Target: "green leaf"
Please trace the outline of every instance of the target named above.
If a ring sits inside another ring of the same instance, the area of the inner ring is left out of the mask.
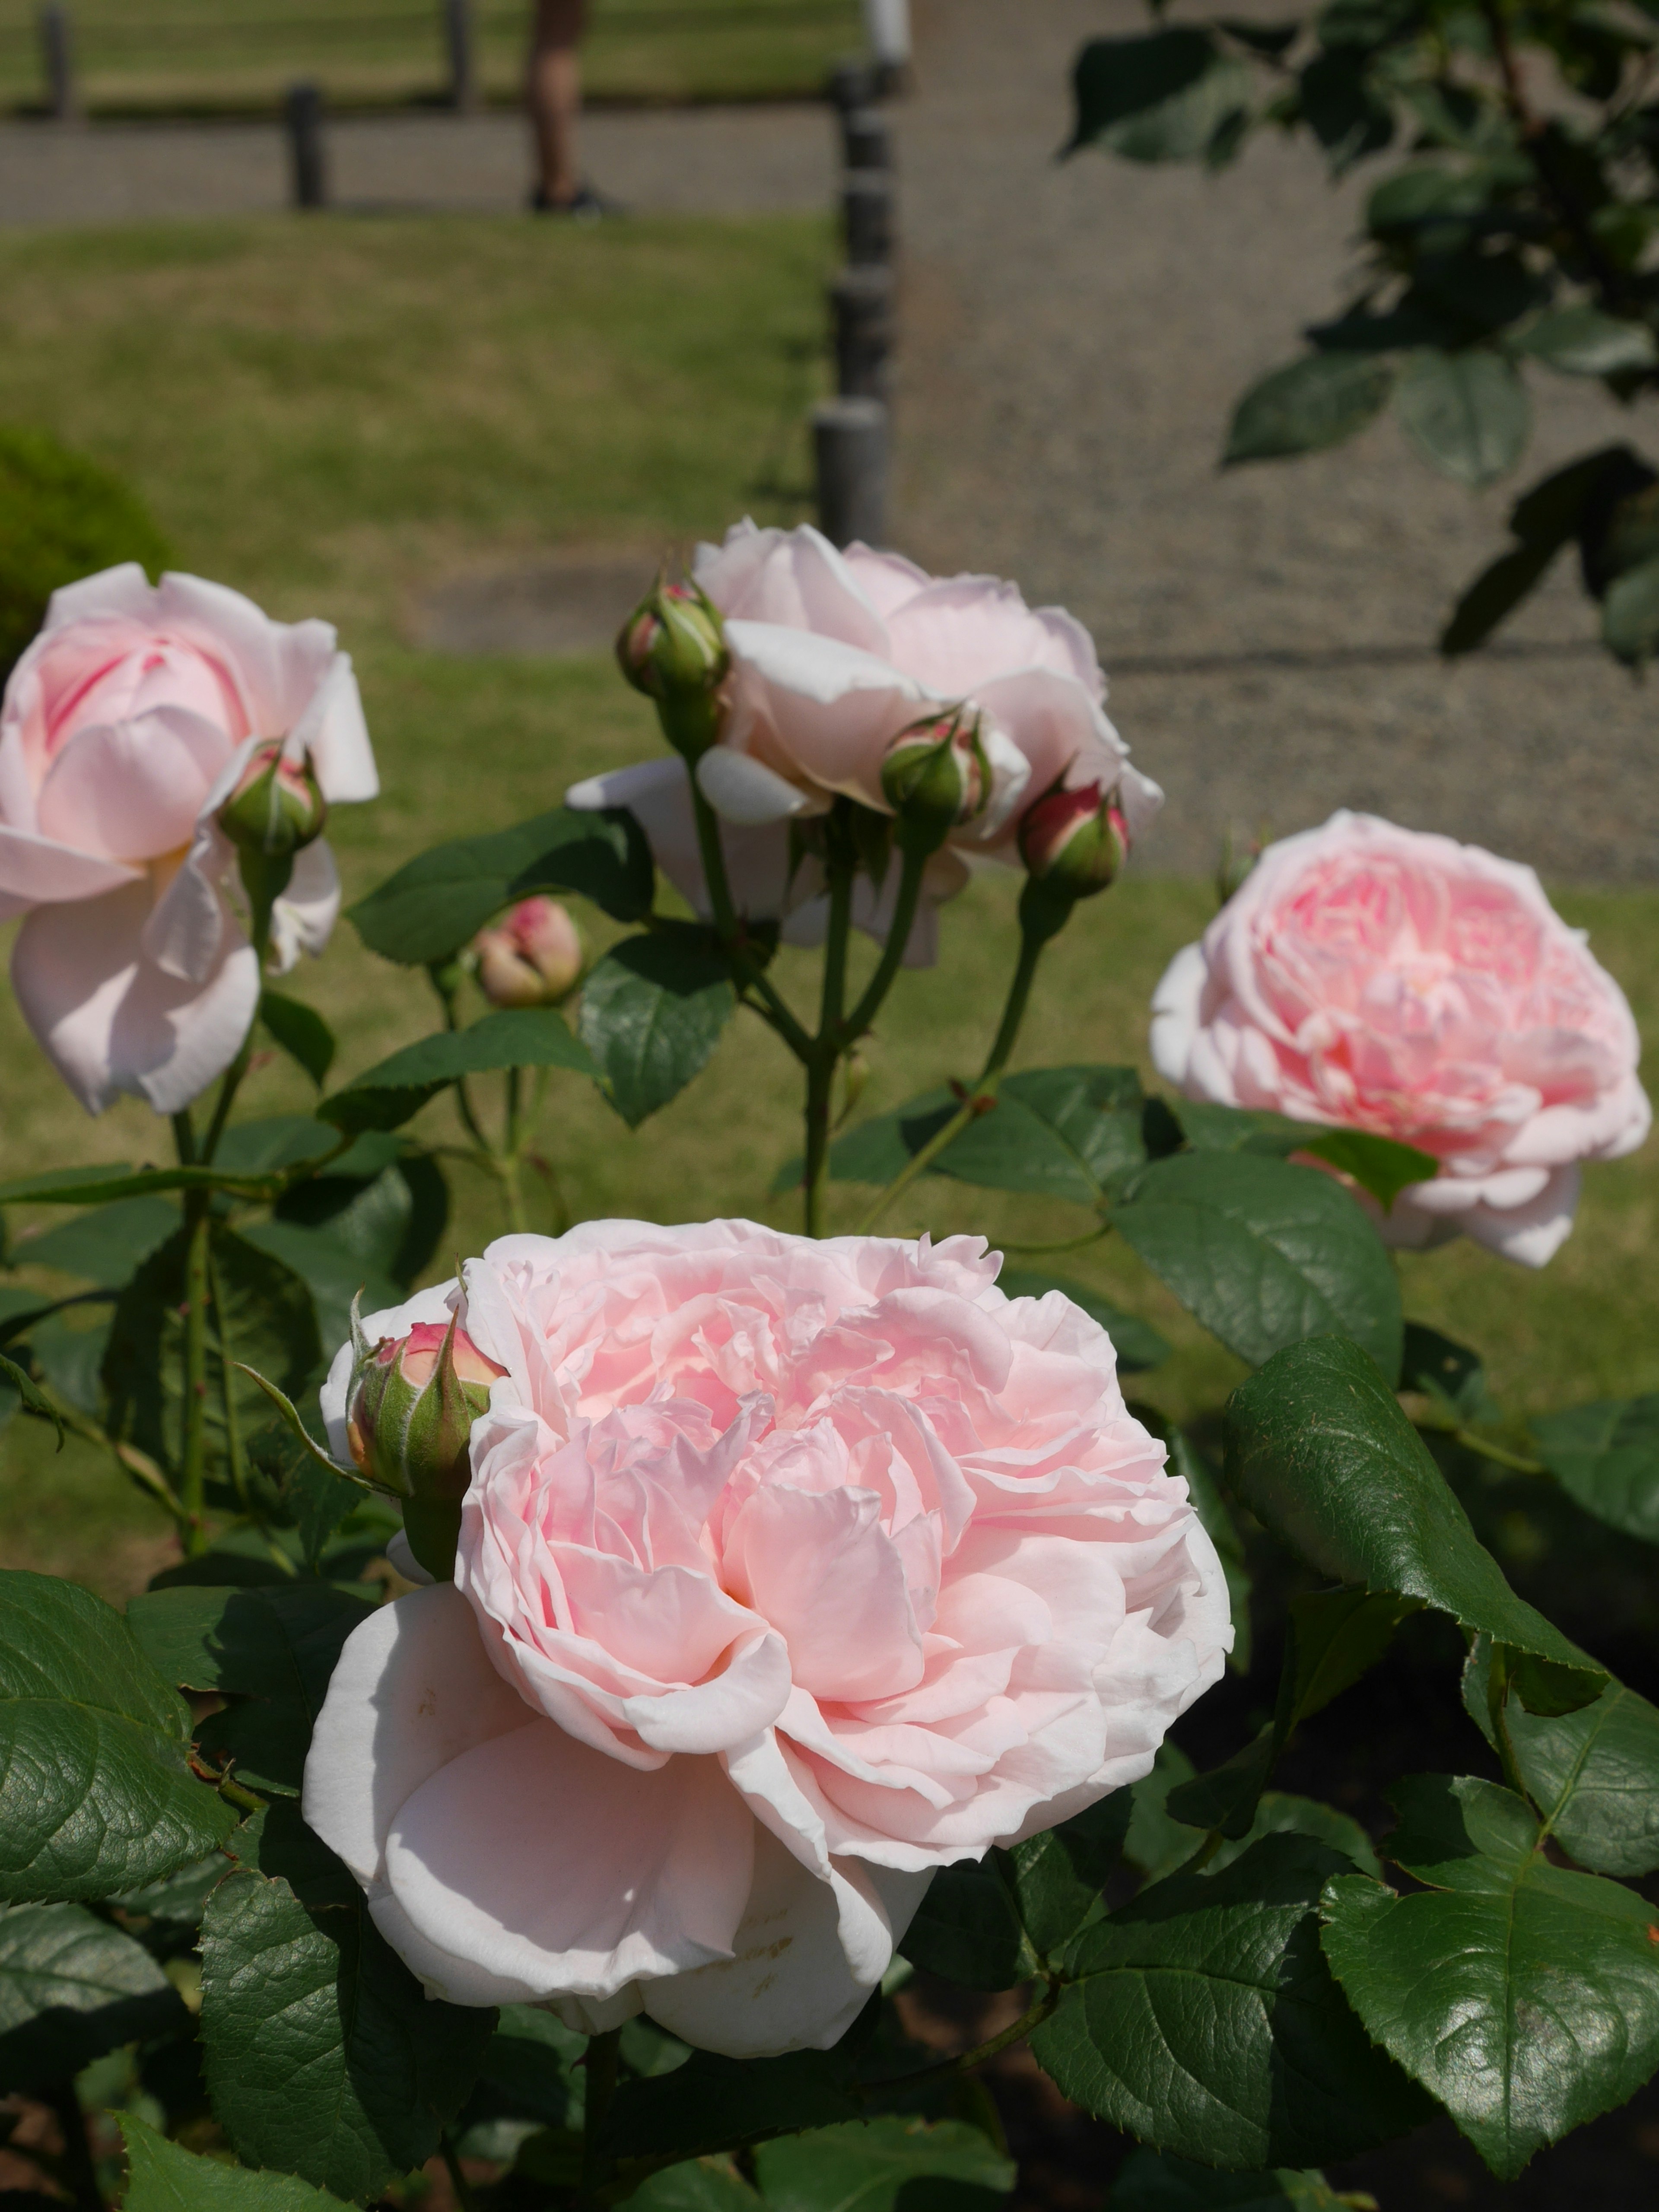
[[[1343,350],[1315,352],[1270,373],[1249,388],[1236,404],[1223,456],[1224,468],[1271,459],[1293,457],[1332,447],[1357,434],[1378,415],[1395,382],[1395,362],[1381,354]]]
[[[362,1892],[347,1869],[305,1828],[291,1802],[277,1802],[260,1818],[258,1851],[262,1871],[234,1872],[211,1896],[203,1921],[201,2041],[212,2109],[237,2153],[251,2163],[279,2168],[357,2203],[374,2196],[434,2154],[441,2131],[466,2100],[496,2021],[495,2009],[463,2008],[430,1998],[374,1926]]]
[[[908,2205],[917,2202],[919,2184],[944,2181],[957,2185],[949,2202],[963,2212],[991,2211],[1013,2188],[1017,2168],[980,2130],[959,2119],[938,2122],[889,2113],[860,2123],[820,2129],[757,2146],[753,2154],[758,2181],[769,2212],[895,2212],[902,2192]]]
[[[0,1355],[0,1376],[8,1389],[29,1410],[52,1422],[57,1431],[59,1449],[64,1440],[64,1425],[56,1406],[22,1366],[4,1355]]]
[[[1615,657],[1628,665],[1641,668],[1659,647],[1659,556],[1638,563],[1616,576],[1608,586],[1603,600],[1601,629],[1604,642]]]
[[[1337,2197],[1317,2170],[1277,2169],[1251,2173],[1229,2174],[1144,2148],[1133,2153],[1125,2162],[1107,2199],[1107,2212],[1339,2212],[1352,2200]]]
[[[175,1990],[149,1952],[129,1936],[76,1904],[22,1905],[0,1911],[0,2090],[28,2090],[73,2075],[109,2050],[140,2038],[162,2037],[188,2030],[190,2021]]]
[[[1435,1156],[1407,1144],[1359,1130],[1341,1129],[1319,1133],[1296,1148],[1322,1160],[1352,1179],[1377,1200],[1386,1214],[1402,1188],[1436,1177],[1440,1163]]]
[[[1152,1881],[1159,1881],[1190,1857],[1199,1841],[1189,1826],[1173,1818],[1167,1811],[1167,1799],[1174,1790],[1194,1778],[1193,1762],[1167,1737],[1158,1748],[1152,1772],[1131,1786],[1133,1808],[1124,1846],[1124,1858]]]
[[[303,1283],[311,1297],[322,1355],[325,1360],[350,1338],[350,1307],[354,1297],[360,1296],[365,1315],[401,1304],[405,1294],[400,1283],[367,1267],[356,1253],[337,1242],[329,1230],[307,1227],[286,1219],[274,1218],[246,1225],[240,1233],[247,1244],[269,1256]]]
[[[214,2157],[196,2155],[166,2138],[131,2112],[115,2116],[127,2148],[129,2177],[123,2212],[326,2212],[342,2201],[288,2175],[254,2172]]]
[[[1544,1464],[1579,1505],[1613,1528],[1659,1544],[1659,1393],[1628,1400],[1598,1401],[1532,1419],[1531,1431]]]
[[[1064,151],[1068,154],[1103,140],[1109,144],[1123,125],[1150,116],[1199,86],[1217,63],[1217,51],[1208,30],[1184,27],[1131,37],[1091,40],[1083,46],[1073,68],[1073,88],[1075,107],[1073,135]]]
[[[623,808],[580,813],[562,806],[503,832],[442,844],[411,860],[348,912],[368,948],[404,963],[436,963],[449,957],[505,907],[537,892],[565,891],[587,897],[617,921],[634,923],[649,912],[654,891],[654,872],[647,843],[634,818]]]
[[[797,2051],[759,2060],[738,2060],[696,2050],[687,2063],[665,2074],[623,2083],[609,2109],[600,2132],[601,2150],[624,2158],[653,2158],[672,2154],[688,2159],[768,2133],[811,2128],[856,2117],[861,2108],[850,2087],[852,2061],[837,2050]]]
[[[933,1164],[931,1171],[975,1186],[1097,1205],[1121,1176],[1143,1164],[1146,1157],[1140,1127],[1145,1100],[1137,1073],[1129,1067],[1083,1065],[1024,1071],[1003,1079],[993,1104],[973,1118]],[[960,1101],[951,1091],[940,1087],[860,1125],[831,1147],[830,1172],[837,1181],[890,1182],[957,1109]]]
[[[1036,1952],[1042,1958],[1054,1960],[1093,1915],[1107,1879],[1121,1857],[1134,1803],[1130,1790],[1119,1788],[1072,1819],[1012,1847],[1004,1852],[1010,1885],[1020,1917]]]
[[[1516,350],[1542,361],[1547,366],[1567,374],[1601,377],[1649,369],[1659,362],[1653,333],[1644,323],[1621,319],[1582,304],[1546,312],[1513,341]]]
[[[583,2120],[586,2074],[579,2063],[586,2049],[586,2039],[539,2008],[527,2004],[501,2007],[497,2028],[489,2042],[478,2075],[478,2094],[515,2114],[538,2121],[544,2126],[580,2130]]]
[[[600,1070],[555,1008],[495,1010],[464,1030],[438,1032],[388,1057],[320,1103],[318,1116],[345,1132],[389,1131],[398,1127],[451,1083],[462,1077],[516,1066],[558,1067],[598,1080]]]
[[[763,2212],[763,2198],[739,2177],[728,2159],[695,2160],[651,2174],[626,2200],[631,2212]]]
[[[324,1085],[337,1048],[333,1033],[321,1014],[304,1002],[266,988],[261,992],[259,1020],[274,1042],[302,1068],[319,1091]]]
[[[1250,1155],[1194,1152],[1156,1161],[1138,1178],[1113,1215],[1121,1236],[1204,1326],[1239,1357],[1255,1365],[1304,1339],[1335,1329],[1353,1339],[1390,1378],[1398,1374],[1403,1326],[1396,1273],[1370,1222],[1340,1186],[1320,1170]]]
[[[1427,460],[1443,474],[1474,488],[1489,483],[1516,465],[1525,449],[1530,428],[1530,411],[1525,385],[1514,366],[1504,356],[1481,346],[1454,353],[1424,348],[1409,360],[1395,393],[1395,407],[1407,431]]]
[[[1475,650],[1540,581],[1560,550],[1560,544],[1541,540],[1518,548],[1498,557],[1480,574],[1460,598],[1438,641],[1438,650],[1449,659]]]
[[[1659,2065],[1659,1990],[1653,1908],[1638,1895],[1600,1877],[1553,1867],[1543,1855],[1537,1824],[1521,1798],[1490,1782],[1426,1776],[1401,1783],[1391,1794],[1402,1815],[1385,1853],[1428,1888],[1404,1898],[1360,1875],[1332,1880],[1322,1899],[1324,1953],[1370,2033],[1441,2101],[1496,2174],[1512,2179],[1539,2148],[1632,2096]]]
[[[989,1991],[1011,1988],[1038,1972],[1041,1960],[1024,1934],[1002,1855],[994,1852],[980,1862],[963,1861],[942,1868],[936,1874],[899,1948],[911,1963],[967,1988]]]
[[[229,1126],[222,1137],[216,1156],[217,1164],[243,1174],[252,1175],[303,1166],[336,1152],[337,1156],[330,1170],[343,1170],[350,1154],[339,1155],[341,1132],[307,1114],[264,1117]]]
[[[1321,145],[1326,149],[1334,173],[1340,176],[1360,159],[1387,146],[1394,134],[1394,118],[1371,74],[1369,54],[1361,49],[1337,45],[1333,39],[1302,70],[1299,86],[1301,113]]]
[[[1252,1825],[1240,1839],[1224,1841],[1201,1870],[1207,1876],[1221,1872],[1264,1836],[1287,1834],[1309,1837],[1343,1854],[1364,1873],[1380,1877],[1382,1868],[1367,1832],[1354,1818],[1324,1802],[1296,1795],[1269,1790],[1261,1795]]]
[[[1425,1324],[1408,1321],[1406,1325],[1399,1389],[1424,1395],[1462,1421],[1487,1419],[1496,1409],[1486,1383],[1481,1355]]]
[[[242,1437],[253,1433],[270,1419],[266,1402],[257,1385],[234,1369],[239,1361],[259,1370],[290,1396],[299,1396],[320,1365],[321,1345],[310,1291],[301,1277],[271,1254],[222,1224],[214,1224],[210,1249],[211,1276],[219,1294],[209,1333],[207,1440],[210,1469],[224,1472],[228,1466],[224,1416],[226,1358],[231,1364],[230,1387]],[[182,1451],[186,1235],[182,1229],[141,1266],[118,1300],[103,1370],[110,1431],[167,1464],[177,1464]]]
[[[1173,1875],[1082,1936],[1056,2012],[1031,2036],[1031,2051],[1066,2095],[1093,2113],[1169,2152],[1233,2170],[1346,2157],[1428,2117],[1426,2100],[1372,2046],[1334,1982],[1320,1953],[1316,1905],[1322,1885],[1347,1863],[1322,1844],[1283,1835],[1265,1838],[1217,1876]]]
[[[1608,1677],[1540,1613],[1517,1598],[1476,1538],[1467,1515],[1375,1366],[1351,1342],[1322,1337],[1287,1349],[1237,1389],[1227,1408],[1225,1475],[1230,1490],[1316,1571],[1355,1588],[1414,1598],[1507,1646],[1516,1687],[1529,1711],[1574,1711],[1601,1692]]]
[[[118,1287],[179,1225],[178,1205],[161,1196],[141,1196],[97,1207],[16,1244],[11,1255],[16,1263],[48,1267],[109,1287]]]
[[[190,1717],[185,1704],[150,1665],[120,1614],[79,1586],[23,1570],[0,1570],[0,1899],[11,1902],[96,1900],[163,1876],[205,1856],[234,1825],[230,1808],[189,1771]]]
[[[727,963],[706,928],[677,922],[623,940],[596,963],[584,983],[580,1017],[580,1038],[602,1070],[617,1112],[631,1129],[670,1102],[706,1065],[738,1003]]]
[[[1174,1123],[1176,1141],[1156,1146],[1158,1155],[1180,1148],[1180,1140],[1202,1152],[1243,1152],[1282,1158],[1293,1151],[1304,1148],[1322,1125],[1307,1123],[1264,1109],[1240,1109],[1210,1102],[1182,1098],[1172,1100],[1158,1099],[1151,1103]]]
[[[0,1185],[0,1204],[42,1203],[101,1206],[118,1200],[191,1188],[214,1190],[257,1203],[275,1197],[282,1187],[280,1177],[244,1174],[217,1166],[129,1169],[118,1164],[103,1168],[56,1170]]]
[[[174,1587],[134,1598],[126,1615],[133,1633],[160,1674],[183,1688],[222,1693],[234,1702],[203,1723],[198,1739],[205,1759],[234,1759],[236,1778],[255,1788],[298,1794],[313,1726],[344,1641],[373,1609],[373,1605],[322,1583],[291,1583],[255,1588]]]
[[[364,1272],[406,1286],[423,1272],[441,1248],[448,1218],[450,1195],[437,1160],[419,1152],[407,1153],[361,1173],[352,1167],[356,1154],[372,1146],[401,1144],[401,1139],[378,1134],[364,1138],[328,1172],[295,1184],[276,1205],[275,1218],[307,1229],[325,1231],[335,1244],[352,1255]]]
[[[1153,1407],[1133,1401],[1128,1409],[1169,1446],[1168,1471],[1185,1480],[1192,1504],[1218,1553],[1227,1584],[1235,1639],[1228,1664],[1240,1674],[1249,1672],[1252,1642],[1249,1603],[1252,1585],[1243,1540],[1237,1525],[1222,1497],[1215,1471],[1189,1437]]]
[[[1104,1328],[1112,1340],[1120,1374],[1134,1374],[1157,1367],[1170,1356],[1171,1346],[1152,1324],[1115,1306],[1088,1285],[1045,1270],[1017,1267],[1002,1269],[997,1284],[1009,1297],[1040,1297],[1057,1290]]]
[[[1577,1863],[1600,1874],[1638,1877],[1659,1868],[1659,1710],[1616,1680],[1593,1703],[1568,1716],[1534,1716],[1513,1705],[1505,1711],[1504,1726],[1520,1778],[1543,1816],[1545,1827]],[[1462,1678],[1465,1706],[1495,1749],[1490,1638],[1476,1638]]]

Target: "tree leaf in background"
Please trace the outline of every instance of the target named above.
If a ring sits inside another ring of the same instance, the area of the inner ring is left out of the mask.
[[[1246,1153],[1194,1152],[1155,1161],[1137,1178],[1114,1212],[1114,1224],[1125,1241],[1204,1326],[1241,1358],[1255,1365],[1303,1339],[1336,1329],[1361,1345],[1389,1378],[1398,1374],[1403,1326],[1396,1273],[1371,1224],[1351,1198],[1323,1172]]]
[[[979,2129],[958,2119],[934,2122],[889,2113],[859,2123],[819,2129],[757,2146],[753,2154],[760,2191],[769,2212],[896,2212],[902,2194],[907,2207],[924,2202],[923,2184],[952,2184],[947,2202],[959,2212],[994,2212],[1015,2185],[1016,2167]],[[926,2191],[926,2202],[940,2202],[933,2191]]]
[[[1561,374],[1601,377],[1652,368],[1659,361],[1653,332],[1644,323],[1616,318],[1585,304],[1545,311],[1512,341],[1516,350],[1540,360]]]
[[[1543,1816],[1545,1828],[1581,1864],[1600,1874],[1638,1877],[1659,1869],[1659,1709],[1615,1680],[1592,1704],[1565,1716],[1534,1716],[1513,1705],[1505,1712],[1505,1729],[1521,1778]],[[1463,1673],[1465,1708],[1496,1749],[1497,1734],[1492,1717],[1491,1638],[1476,1638]]]
[[[190,2020],[173,1986],[149,1952],[132,1938],[76,1904],[21,1905],[0,1911],[0,2091],[28,2090],[73,2075],[105,2052],[129,2041],[186,2031]]]
[[[441,963],[459,949],[494,916],[520,899],[542,891],[565,891],[587,897],[618,921],[637,922],[649,912],[654,893],[654,868],[644,835],[625,809],[578,812],[561,806],[509,830],[439,845],[410,862],[348,911],[366,945],[390,959],[410,964]]]
[[[1136,36],[1090,40],[1079,52],[1073,70],[1074,118],[1073,135],[1064,151],[1068,154],[1099,141],[1122,124],[1152,112],[1199,84],[1217,61],[1217,49],[1206,29],[1185,27]]]
[[[11,1902],[96,1900],[161,1877],[201,1858],[228,1834],[234,1820],[229,1808],[189,1770],[190,1718],[184,1702],[152,1667],[120,1614],[78,1585],[21,1570],[0,1570],[0,1899]]]
[[[1379,414],[1395,383],[1395,364],[1385,355],[1350,351],[1313,352],[1266,375],[1246,391],[1236,405],[1223,455],[1224,467],[1325,450],[1356,434]]]
[[[261,1871],[236,1871],[212,1894],[203,1922],[201,2039],[213,2111],[240,2157],[291,2173],[359,2203],[376,2195],[434,2154],[441,2129],[465,2101],[496,2022],[495,2009],[463,2008],[430,1998],[375,1929],[356,1881],[302,1824],[296,1806],[279,1802],[260,1816],[254,1842]]]
[[[596,963],[584,983],[580,1017],[581,1040],[602,1071],[616,1109],[631,1129],[670,1102],[705,1066],[738,1003],[727,963],[708,931],[699,926],[676,923],[623,940]]]
[[[336,1054],[336,1040],[323,1015],[304,1002],[266,988],[261,993],[258,1020],[276,1045],[299,1065],[320,1091]]]
[[[60,1450],[64,1441],[64,1425],[57,1407],[21,1364],[0,1353],[0,1376],[9,1399],[21,1404],[53,1424]]]
[[[1325,149],[1334,173],[1340,176],[1362,158],[1389,145],[1395,133],[1391,108],[1378,92],[1370,70],[1370,57],[1364,49],[1338,46],[1334,40],[1311,59],[1301,71],[1299,87],[1301,112],[1318,142]]]
[[[1318,2170],[1278,2169],[1251,2173],[1226,2173],[1144,2148],[1133,2152],[1121,2167],[1107,2199],[1107,2212],[1340,2212],[1354,2200],[1337,2197]]]
[[[116,2116],[128,2154],[128,2183],[123,2212],[333,2212],[343,2202],[289,2175],[251,2171],[210,2156],[194,2154],[157,2132],[135,2114],[128,2111]]]
[[[1230,2169],[1309,2163],[1351,2154],[1415,2124],[1431,2111],[1423,2094],[1371,2046],[1320,1954],[1316,1905],[1322,1887],[1347,1861],[1309,1838],[1277,1835],[1259,1841],[1218,1875],[1172,1875],[1083,1934],[1056,2011],[1030,2038],[1033,2055],[1073,2101],[1163,2150]]]
[[[1538,2148],[1632,2095],[1659,2064],[1659,1989],[1653,1909],[1638,1895],[1601,1877],[1557,1868],[1544,1856],[1537,1825],[1523,1801],[1494,1783],[1423,1775],[1399,1784],[1389,1794],[1402,1814],[1385,1855],[1428,1887],[1404,1898],[1360,1875],[1332,1880],[1322,1899],[1324,1953],[1369,2033],[1443,2104],[1499,2178],[1514,2179]]]
[[[998,1285],[1008,1297],[1040,1298],[1054,1290],[1060,1292],[1103,1328],[1112,1340],[1120,1374],[1139,1373],[1160,1365],[1170,1354],[1171,1346],[1152,1324],[1115,1306],[1092,1288],[1067,1277],[1053,1274],[1042,1268],[1005,1267],[998,1276]]]
[[[162,1677],[185,1689],[221,1692],[232,1701],[202,1723],[198,1738],[204,1759],[234,1760],[237,1778],[259,1789],[298,1794],[313,1726],[345,1638],[373,1610],[369,1603],[320,1583],[290,1583],[258,1589],[177,1587],[134,1597],[126,1617],[139,1644]]]
[[[1659,556],[1632,566],[1609,582],[1603,602],[1601,628],[1603,641],[1618,659],[1633,667],[1642,667],[1659,647]]]
[[[1416,1599],[1508,1646],[1515,1686],[1529,1711],[1574,1711],[1599,1695],[1609,1678],[1540,1614],[1514,1595],[1375,1365],[1344,1339],[1322,1338],[1288,1348],[1239,1387],[1227,1406],[1225,1476],[1229,1488],[1269,1529],[1319,1572],[1354,1588]]]
[[[1524,452],[1530,429],[1530,409],[1524,381],[1507,357],[1483,346],[1451,353],[1425,348],[1411,356],[1395,392],[1395,412],[1424,455],[1440,472],[1473,488],[1486,484],[1516,465]]]
[[[1627,1400],[1599,1401],[1533,1419],[1530,1430],[1544,1464],[1579,1505],[1610,1527],[1659,1544],[1659,1393]]]

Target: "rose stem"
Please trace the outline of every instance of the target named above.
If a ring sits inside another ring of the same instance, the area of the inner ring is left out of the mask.
[[[584,2062],[586,2075],[584,2103],[582,2179],[580,2201],[586,2205],[596,2202],[601,2161],[599,2148],[600,2132],[616,2090],[621,2029],[615,2029],[590,2037]]]
[[[831,1100],[836,1071],[843,1048],[841,1034],[856,855],[848,836],[846,802],[838,799],[829,819],[830,851],[827,864],[830,905],[825,946],[819,1027],[806,1067],[805,1195],[806,1235],[816,1237],[823,1234],[823,1209],[827,1181]]]
[[[732,899],[717,818],[688,766],[688,773],[701,860],[714,920],[716,934],[744,991],[752,991],[762,1002],[759,1010],[804,1065],[808,1063],[814,1042],[745,947]]]
[[[446,2130],[440,2136],[440,2150],[451,2185],[456,2203],[463,2212],[477,2212],[477,2198],[463,2169],[448,2133]]]
[[[892,924],[878,966],[856,1006],[842,1026],[842,1049],[849,1049],[868,1031],[899,970],[919,907],[924,874],[929,854],[907,848],[902,854],[902,870]]]

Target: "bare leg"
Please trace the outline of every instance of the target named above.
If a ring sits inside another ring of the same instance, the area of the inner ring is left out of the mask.
[[[577,155],[577,128],[580,106],[580,40],[585,27],[586,0],[538,0],[534,32],[526,71],[526,100],[535,140],[540,193],[544,201],[555,206],[569,205],[581,185]]]

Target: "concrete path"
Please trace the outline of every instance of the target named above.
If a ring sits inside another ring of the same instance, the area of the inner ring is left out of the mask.
[[[1433,474],[1388,420],[1338,453],[1217,475],[1216,461],[1233,399],[1250,380],[1297,352],[1299,327],[1339,305],[1363,183],[1333,192],[1306,152],[1265,139],[1219,179],[1185,167],[1142,167],[1091,154],[1055,164],[1069,122],[1066,71],[1085,37],[1145,26],[1138,0],[918,0],[918,93],[897,109],[905,255],[897,405],[900,471],[894,540],[930,567],[1013,574],[1031,599],[1066,604],[1093,629],[1112,682],[1110,708],[1140,763],[1166,786],[1169,801],[1144,863],[1182,872],[1210,868],[1225,827],[1299,829],[1345,803],[1488,844],[1561,878],[1659,878],[1659,761],[1655,699],[1593,648],[1595,619],[1568,562],[1496,650],[1448,667],[1429,648],[1455,594],[1504,544],[1504,517],[1516,492],[1563,459],[1646,426],[1615,412],[1595,386],[1535,376],[1536,436],[1516,481],[1476,496]]]
[[[73,223],[276,211],[287,205],[289,190],[285,138],[275,122],[106,125],[68,129],[49,123],[0,124],[0,222]],[[833,195],[834,150],[827,111],[818,104],[595,112],[584,121],[583,161],[600,189],[644,213],[732,213],[822,209]],[[325,127],[331,198],[340,205],[388,210],[512,211],[525,204],[529,155],[524,121],[513,113],[463,117],[434,113],[336,118]]]

